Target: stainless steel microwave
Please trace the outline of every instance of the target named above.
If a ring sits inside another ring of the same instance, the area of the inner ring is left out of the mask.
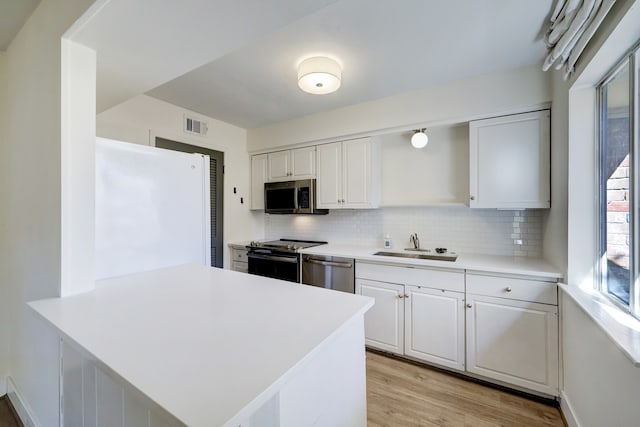
[[[280,182],[265,183],[264,191],[265,213],[276,214],[327,214],[329,210],[316,208],[316,179],[307,179],[305,180],[300,180]]]

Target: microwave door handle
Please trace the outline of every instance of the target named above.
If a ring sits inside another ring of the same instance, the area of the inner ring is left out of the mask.
[[[294,213],[299,213],[300,207],[299,209],[298,196],[299,189],[300,187],[296,184],[294,188]]]

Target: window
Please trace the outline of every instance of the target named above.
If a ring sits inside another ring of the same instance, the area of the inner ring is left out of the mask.
[[[639,196],[640,188],[638,184],[640,149],[638,138],[639,113],[638,102],[640,92],[639,77],[640,49],[636,47],[609,75],[598,87],[600,120],[599,183],[599,285],[602,292],[636,316],[640,317],[639,299],[640,295],[638,249],[640,230]]]

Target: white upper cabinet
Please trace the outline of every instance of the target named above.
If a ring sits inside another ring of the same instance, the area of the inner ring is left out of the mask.
[[[268,181],[286,181],[291,180],[315,178],[315,168],[316,162],[315,157],[316,147],[312,146],[297,149],[268,153]]]
[[[550,208],[550,110],[532,112],[469,122],[470,162],[470,208],[500,208],[505,209]]]
[[[378,207],[380,187],[379,183],[380,169],[379,145],[369,137],[354,140],[321,145],[317,146],[317,193],[318,207],[324,209],[335,209],[350,208],[361,209]]]
[[[291,150],[291,179],[299,179],[316,178],[316,146],[312,147],[308,147]]]
[[[268,154],[261,154],[259,155],[255,155],[251,157],[251,210],[264,210],[264,183],[267,182],[268,160]]]
[[[343,181],[342,174],[343,170],[342,165],[342,143],[336,143],[320,145],[317,148],[317,184],[316,189],[317,207],[327,209],[336,209],[341,208],[342,191]]]

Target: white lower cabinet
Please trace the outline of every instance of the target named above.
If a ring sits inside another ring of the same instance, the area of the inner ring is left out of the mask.
[[[356,279],[356,293],[374,298],[375,304],[365,315],[365,343],[369,346],[401,355],[404,349],[404,289],[403,285],[360,279]]]
[[[558,306],[553,304],[467,293],[466,301],[467,371],[503,382],[550,395],[558,395],[559,365],[558,338]],[[540,286],[543,292],[539,293],[539,299],[548,299],[549,293],[545,286],[557,286],[551,283],[495,277],[467,275],[469,290],[479,290],[482,281],[492,280],[507,293],[517,295],[523,289],[529,292],[531,287]],[[505,286],[499,286],[502,281]]]
[[[237,247],[229,244],[231,255],[231,269],[235,271],[247,273],[248,271],[248,263],[247,252],[246,248],[242,247]]]
[[[559,361],[557,283],[542,280],[475,273],[454,270],[414,268],[356,262],[356,293],[374,298],[376,303],[365,316],[365,343],[370,347],[468,373],[505,385],[558,397]]]
[[[453,369],[464,370],[464,273],[439,270],[434,270],[356,263],[356,293],[374,298],[376,303],[365,315],[365,341],[368,346],[397,354],[403,355]],[[404,283],[393,283],[371,280],[371,277],[381,279],[393,279]],[[425,287],[416,283],[428,284],[439,288]]]
[[[459,370],[464,370],[464,340],[465,328],[464,293],[437,289],[421,288],[413,286],[406,286],[405,301],[405,340],[404,351],[406,355],[436,364]]]

